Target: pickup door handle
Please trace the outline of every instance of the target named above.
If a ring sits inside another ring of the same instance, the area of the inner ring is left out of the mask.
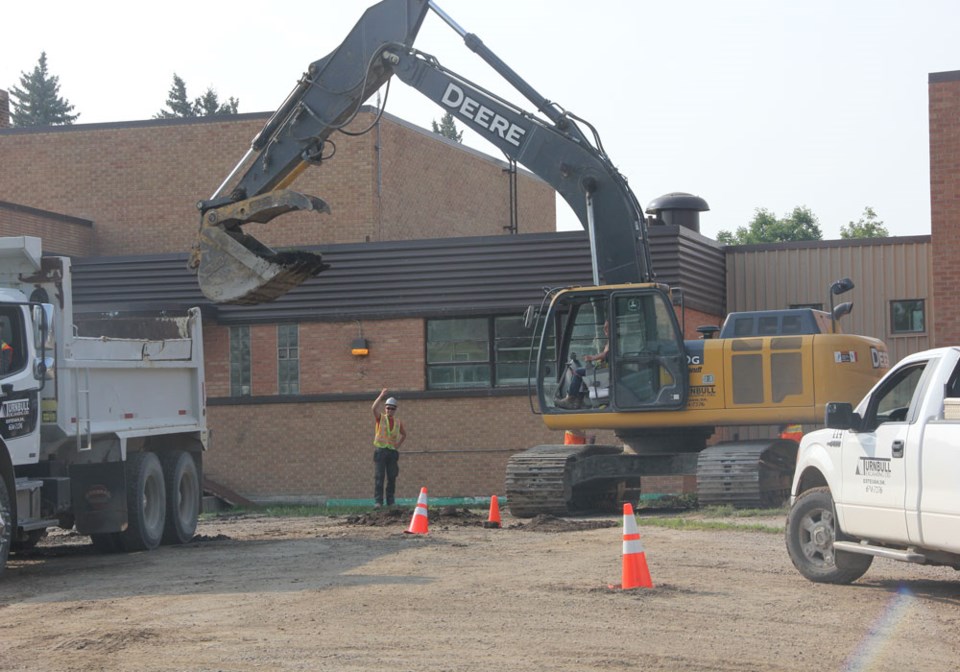
[[[892,446],[892,458],[902,458],[904,454],[904,444],[903,440],[894,440]]]

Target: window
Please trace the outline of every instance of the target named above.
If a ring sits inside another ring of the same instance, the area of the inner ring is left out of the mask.
[[[524,327],[522,316],[490,317],[427,320],[426,356],[428,389],[457,389],[526,386],[528,379],[528,364],[533,333]]]
[[[0,351],[0,374],[5,375],[22,369],[26,363],[24,327],[22,314],[18,307],[11,306],[0,309],[0,344],[2,344],[2,351]]]
[[[294,395],[299,394],[299,369],[298,324],[282,324],[277,326],[278,386],[278,394],[283,395]]]
[[[913,300],[896,300],[890,302],[891,310],[891,334],[919,333],[925,332],[925,313],[924,300],[920,299]]]
[[[251,367],[250,344],[250,326],[235,326],[229,328],[230,346],[229,350],[230,372],[230,396],[251,396]]]

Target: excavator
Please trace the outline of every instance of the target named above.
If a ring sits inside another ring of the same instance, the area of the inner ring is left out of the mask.
[[[242,229],[250,223],[264,224],[289,211],[330,211],[324,200],[288,188],[306,168],[326,161],[329,137],[352,122],[365,101],[395,76],[552,186],[572,209],[588,234],[593,271],[592,286],[550,289],[540,306],[528,310],[530,327],[540,336],[533,366],[537,386],[531,397],[548,428],[558,430],[612,429],[622,445],[572,444],[538,446],[513,455],[507,463],[506,494],[511,513],[521,517],[595,510],[618,502],[647,476],[697,473],[700,501],[752,506],[781,503],[789,490],[797,443],[781,438],[710,442],[718,427],[763,426],[821,422],[827,401],[858,400],[889,367],[886,346],[876,339],[837,332],[836,314],[807,309],[730,315],[716,339],[708,329],[700,340],[685,341],[677,314],[678,292],[655,279],[647,238],[647,221],[636,197],[607,154],[595,129],[585,120],[543,97],[473,34],[467,32],[431,0],[384,0],[368,8],[341,45],[309,68],[214,194],[198,203],[201,223],[190,261],[204,295],[216,303],[254,304],[275,299],[329,267],[318,254],[272,250]],[[459,34],[466,45],[536,108],[530,113],[443,67],[437,58],[412,46],[429,10]],[[837,282],[831,291],[838,295],[853,283]]]

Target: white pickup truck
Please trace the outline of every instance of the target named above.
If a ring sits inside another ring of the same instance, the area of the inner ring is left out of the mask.
[[[786,528],[786,545],[792,562],[806,579],[824,583],[849,583],[863,576],[876,556],[914,563],[949,566],[960,570],[960,346],[923,351],[904,358],[881,379],[855,409],[848,403],[828,403],[825,416],[826,428],[805,435],[800,444]]]

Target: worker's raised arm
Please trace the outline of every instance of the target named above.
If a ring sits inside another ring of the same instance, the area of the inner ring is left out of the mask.
[[[381,414],[382,403],[387,394],[388,390],[387,388],[383,388],[378,396],[372,405],[372,411],[374,418],[378,421],[380,420]]]

